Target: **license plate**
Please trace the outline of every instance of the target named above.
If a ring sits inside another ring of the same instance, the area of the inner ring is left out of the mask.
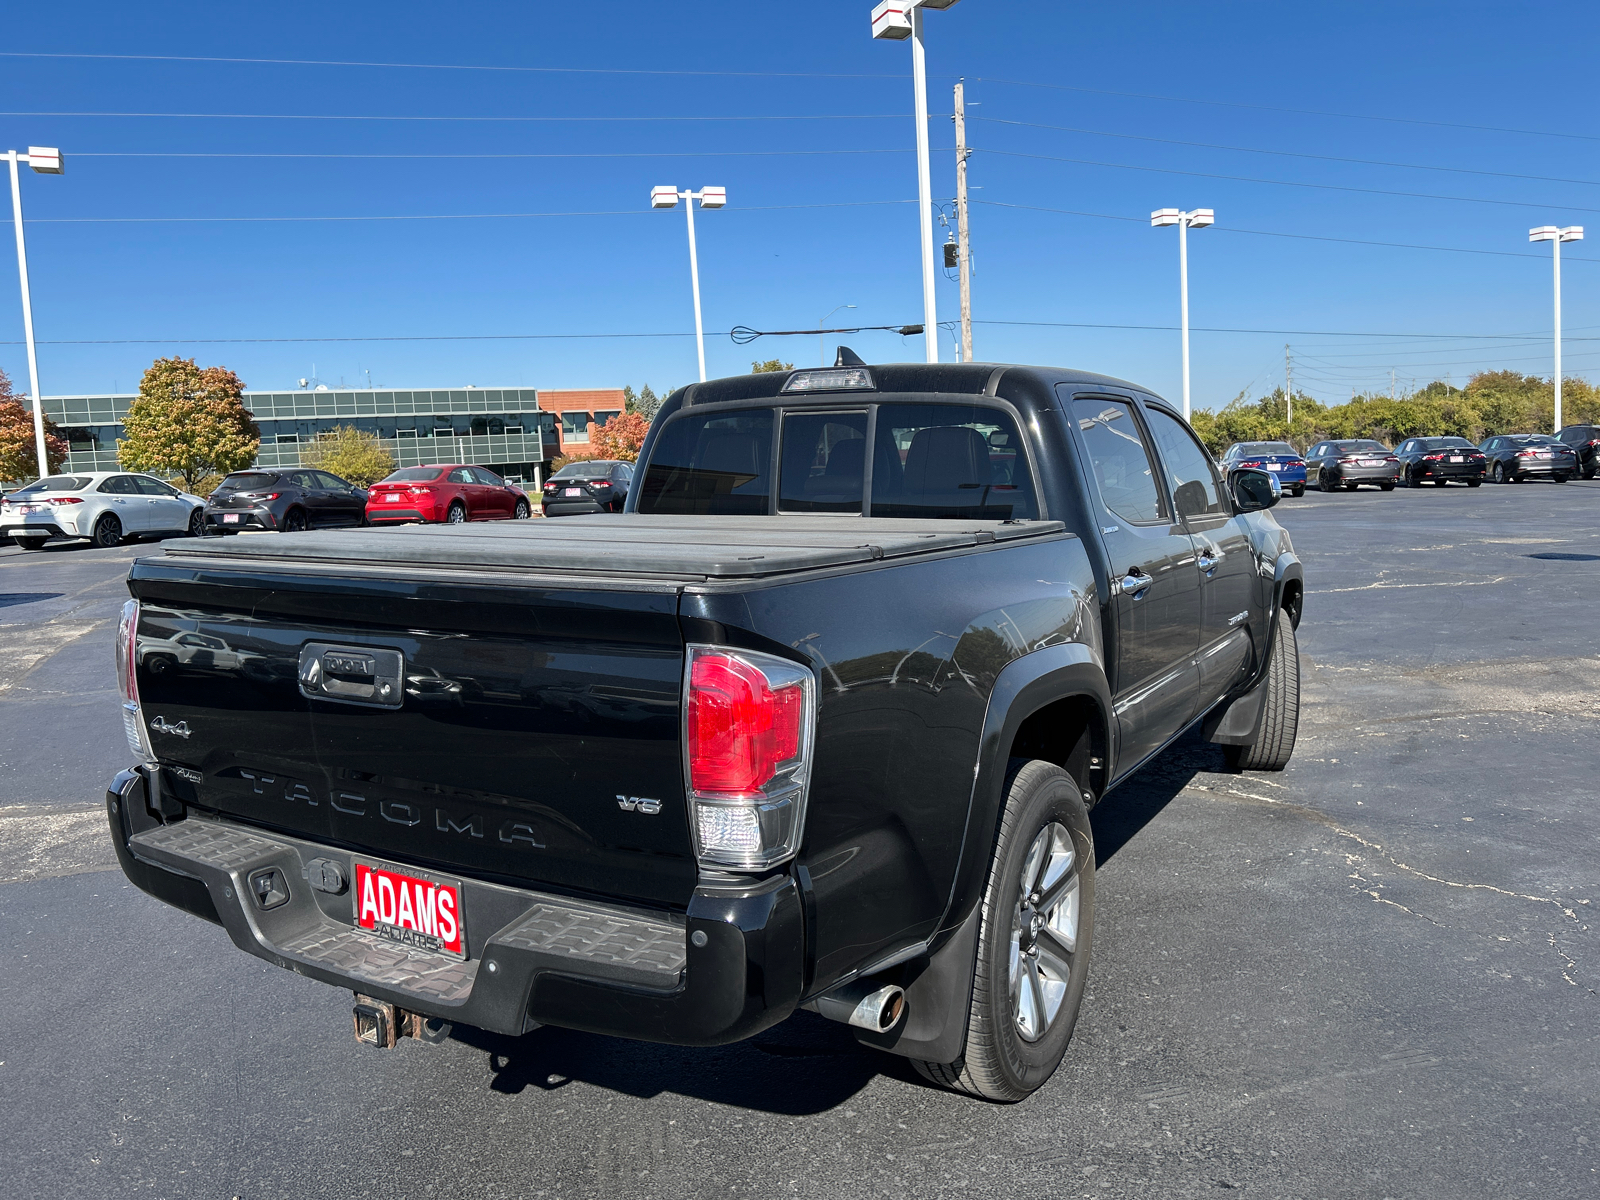
[[[403,498],[400,494],[392,494],[385,497],[385,501],[389,503],[399,503]]]
[[[1277,472],[1282,470],[1282,464],[1274,463],[1269,463],[1267,466],[1267,470],[1273,472]]]
[[[583,492],[582,488],[571,487],[564,489],[563,496],[574,497],[582,496]]]
[[[1463,456],[1450,456],[1448,461],[1452,463],[1463,463],[1465,460]]]
[[[24,504],[13,506],[11,511],[18,514],[25,515],[35,514],[47,511],[47,507],[43,505],[37,505]]]
[[[240,514],[224,514],[221,519],[226,523],[238,523],[241,518]]]
[[[355,864],[355,885],[353,896],[357,926],[400,944],[465,959],[465,946],[459,884],[427,879],[356,859]]]
[[[1376,467],[1384,465],[1381,460],[1362,460],[1360,465],[1367,467]]]

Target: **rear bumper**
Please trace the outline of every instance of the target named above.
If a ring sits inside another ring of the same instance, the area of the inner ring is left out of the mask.
[[[418,509],[395,506],[383,506],[381,507],[370,507],[366,510],[367,522],[372,525],[379,525],[387,523],[433,522],[438,519],[431,510],[425,514]]]
[[[748,1037],[789,1016],[800,999],[803,982],[803,927],[798,890],[790,876],[778,876],[740,889],[698,888],[684,914],[659,912],[460,879],[468,956],[465,961],[384,940],[354,926],[351,895],[316,891],[307,881],[306,863],[329,858],[353,879],[350,852],[197,814],[177,819],[182,808],[160,791],[159,770],[142,767],[119,773],[106,794],[115,853],[129,881],[160,900],[222,925],[239,948],[285,969],[437,1018],[515,1036],[546,1024],[642,1040],[685,1045],[718,1045]],[[287,886],[288,900],[263,910],[249,882],[261,872],[275,869]]]
[[[0,536],[7,536],[15,540],[62,538],[78,538],[79,534],[65,530],[53,521],[30,521],[25,518],[18,518],[0,526]]]
[[[543,514],[548,517],[571,515],[603,513],[611,511],[609,506],[593,499],[563,498],[546,498],[543,502]]]
[[[1392,482],[1398,479],[1401,469],[1400,464],[1386,464],[1381,467],[1369,467],[1342,465],[1331,472],[1336,478],[1343,482],[1369,483]]]
[[[205,519],[207,526],[223,530],[261,529],[276,530],[280,526],[269,508],[218,509],[209,507],[205,510]],[[231,516],[234,520],[225,520]]]
[[[1485,474],[1486,464],[1482,462],[1453,464],[1443,463],[1420,464],[1414,473],[1417,477],[1425,479],[1463,479],[1480,478]]]
[[[1508,467],[1510,472],[1520,477],[1551,476],[1558,474],[1572,475],[1577,472],[1577,464],[1571,460],[1520,460]]]

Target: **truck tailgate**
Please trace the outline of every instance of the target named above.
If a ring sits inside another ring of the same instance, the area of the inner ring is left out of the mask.
[[[538,884],[676,906],[687,904],[697,876],[683,804],[679,719],[683,648],[676,617],[677,587],[433,580],[393,570],[380,577],[332,564],[305,567],[231,556],[217,565],[171,557],[137,563],[129,584],[141,604],[137,656],[143,714],[168,784],[188,804],[317,841],[513,884]]]

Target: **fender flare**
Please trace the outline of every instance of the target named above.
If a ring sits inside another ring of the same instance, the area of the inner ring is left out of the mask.
[[[980,901],[988,882],[1008,776],[1009,750],[1023,721],[1047,705],[1066,699],[1082,698],[1094,704],[1100,713],[1107,765],[1115,760],[1116,734],[1109,687],[1102,661],[1087,645],[1072,643],[1042,648],[1012,661],[1000,672],[991,691],[982,730],[963,842],[944,919],[927,943],[933,951],[883,975],[886,980],[897,976],[907,993],[908,1014],[899,1027],[883,1035],[852,1029],[860,1042],[888,1052],[931,1062],[954,1062],[964,1049],[981,913]]]

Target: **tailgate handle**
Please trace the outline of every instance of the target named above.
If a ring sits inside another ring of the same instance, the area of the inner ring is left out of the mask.
[[[301,693],[310,698],[342,703],[392,708],[401,707],[404,699],[402,684],[404,668],[404,655],[396,650],[345,646],[323,643],[307,643],[300,652],[298,674]]]

